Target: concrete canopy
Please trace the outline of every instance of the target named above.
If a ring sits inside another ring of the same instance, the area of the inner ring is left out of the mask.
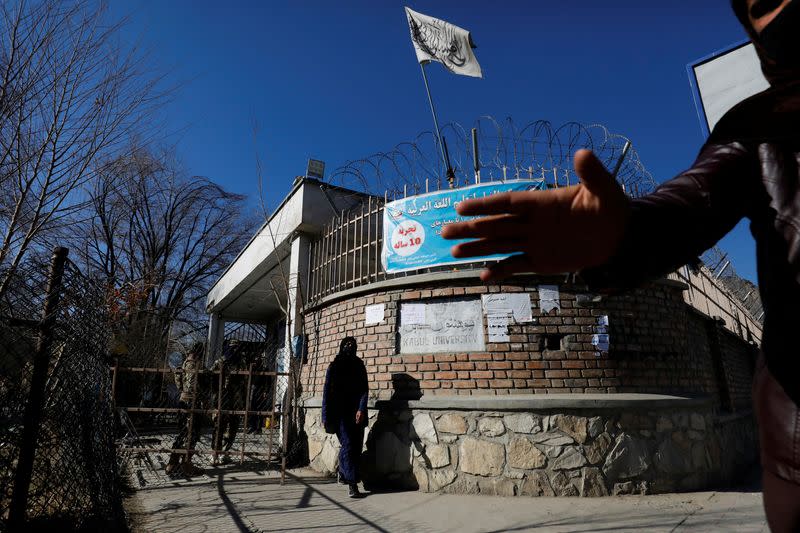
[[[270,321],[275,317],[285,314],[287,299],[287,286],[286,279],[289,273],[289,259],[287,254],[280,259],[280,265],[275,264],[261,277],[242,291],[237,291],[238,295],[227,304],[221,316],[225,319],[240,322],[261,322]]]
[[[367,196],[362,193],[320,182],[315,179],[301,177],[296,179],[290,192],[274,212],[220,277],[208,293],[206,311],[224,321],[267,322],[286,313],[287,294],[305,284],[307,271],[298,271],[297,264],[290,261],[293,253],[307,259],[308,249],[298,250],[295,242],[300,236],[313,237],[320,234],[325,224],[338,215],[363,201]]]

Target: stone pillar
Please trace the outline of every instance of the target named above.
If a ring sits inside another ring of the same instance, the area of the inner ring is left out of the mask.
[[[307,286],[309,263],[308,253],[310,244],[309,236],[302,234],[298,234],[292,239],[289,266],[287,294],[287,315],[283,355],[279,354],[280,361],[276,361],[279,371],[286,372],[291,368],[292,358],[298,356],[294,352],[294,338],[303,333],[303,326],[301,313],[304,303]],[[289,381],[286,376],[282,376],[277,380],[278,386],[278,402],[283,403],[289,385]],[[283,405],[283,410],[287,411],[290,406]],[[282,426],[281,436],[286,435]]]
[[[299,234],[292,240],[289,264],[289,279],[287,291],[287,307],[288,313],[287,317],[283,368],[288,370],[290,358],[293,354],[292,342],[295,337],[303,333],[303,326],[301,313],[307,288],[309,261],[308,252],[311,241],[307,235]]]
[[[290,263],[290,281],[289,292],[291,299],[289,303],[293,323],[291,336],[301,334],[303,329],[302,326],[301,313],[308,288],[309,258],[310,238],[304,234],[299,234],[293,240],[291,244]]]
[[[207,345],[205,360],[205,366],[209,367],[217,357],[221,354],[222,346],[224,339],[225,322],[217,312],[210,314],[209,323]]]

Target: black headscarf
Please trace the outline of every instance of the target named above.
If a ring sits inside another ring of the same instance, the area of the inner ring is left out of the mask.
[[[357,343],[354,337],[348,336],[341,341],[339,351],[335,359],[337,360],[349,360],[353,358],[357,358]]]

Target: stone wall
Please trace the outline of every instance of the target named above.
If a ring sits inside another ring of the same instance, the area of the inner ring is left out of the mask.
[[[344,291],[306,310],[304,326],[308,342],[308,363],[303,366],[300,395],[305,407],[304,437],[308,440],[310,466],[328,474],[336,470],[338,441],[324,432],[319,417],[319,401],[326,371],[344,336],[354,336],[367,369],[373,406],[363,456],[366,485],[461,493],[563,496],[666,492],[699,489],[729,482],[756,460],[757,451],[750,393],[756,350],[722,320],[702,313],[686,299],[687,284],[665,280],[622,295],[598,298],[579,285],[559,284],[560,308],[544,314],[539,305],[538,285],[565,281],[535,277],[516,279],[510,284],[483,286],[471,271],[446,275],[417,275]],[[399,354],[396,334],[402,304],[458,299],[480,299],[484,293],[530,293],[533,322],[509,325],[509,342],[488,343],[482,352]],[[599,316],[608,316],[609,350],[599,353],[591,343]],[[384,303],[386,320],[376,325],[365,325],[365,306]]]
[[[362,457],[362,470],[366,488],[386,487],[457,493],[475,493],[514,496],[600,496],[612,494],[642,494],[694,490],[731,482],[755,461],[755,431],[751,413],[715,417],[711,402],[649,395],[567,395],[560,397],[468,398],[445,398],[407,402],[378,401],[372,409]],[[323,433],[317,400],[306,401],[305,431],[308,438],[310,466],[323,473],[334,473],[337,466],[338,443],[336,437]]]
[[[729,411],[746,410],[752,408],[751,390],[758,350],[757,346],[743,343],[741,338],[726,330],[716,329],[719,334],[720,350],[724,372],[724,381],[729,391],[729,398],[723,407]]]

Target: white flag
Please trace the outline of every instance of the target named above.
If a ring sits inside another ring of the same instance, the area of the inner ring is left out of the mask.
[[[405,6],[412,40],[418,61],[424,63],[431,61],[436,61],[441,63],[450,71],[456,74],[482,78],[481,68],[472,50],[475,46],[469,32],[448,22],[418,13]]]

